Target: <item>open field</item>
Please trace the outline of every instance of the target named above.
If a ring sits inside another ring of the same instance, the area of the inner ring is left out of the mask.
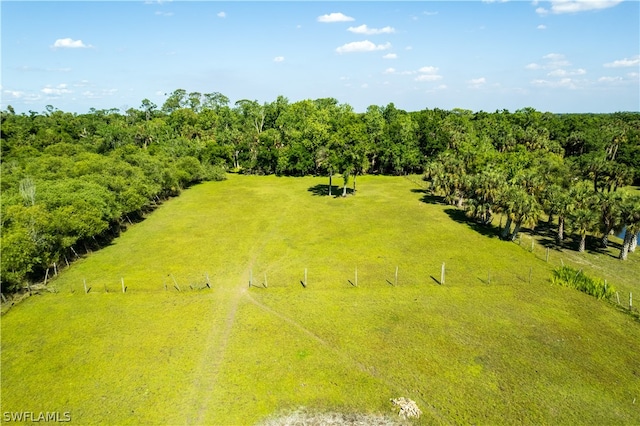
[[[325,197],[327,178],[284,178],[231,175],[227,181],[199,185],[168,202],[107,247],[75,263],[51,283],[60,292],[31,297],[2,317],[2,412],[69,412],[75,424],[252,424],[303,407],[310,411],[394,415],[390,399],[402,396],[415,400],[423,413],[417,424],[640,424],[640,323],[621,308],[570,289],[550,285],[551,270],[562,262],[606,280],[618,289],[624,306],[631,291],[640,299],[640,254],[630,254],[628,262],[617,261],[615,247],[605,253],[550,250],[546,263],[545,235],[536,236],[533,251],[529,234],[518,243],[508,243],[461,220],[461,213],[423,193],[419,179],[371,176],[358,178],[358,195],[345,198]],[[446,265],[445,285],[439,285],[442,262]],[[126,295],[121,292],[121,277],[127,287]],[[92,291],[84,294],[83,281]],[[208,275],[211,288],[204,287]]]

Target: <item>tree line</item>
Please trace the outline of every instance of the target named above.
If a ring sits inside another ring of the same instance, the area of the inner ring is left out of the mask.
[[[396,108],[393,102],[385,106],[370,105],[363,114],[331,97],[293,102],[282,96],[271,102],[240,100],[232,104],[222,93],[198,93],[179,89],[169,94],[161,107],[144,98],[139,108],[96,110],[83,114],[64,112],[47,105],[46,111],[17,114],[10,106],[1,113],[2,256],[0,266],[3,292],[19,288],[27,281],[41,279],[52,264],[63,262],[104,244],[130,222],[140,218],[167,197],[178,195],[183,188],[200,181],[223,179],[226,171],[294,176],[315,175],[341,175],[345,184],[363,174],[393,174],[424,173],[433,190],[467,211],[470,218],[484,224],[491,223],[496,213],[503,212],[508,219],[504,238],[515,238],[522,226],[533,226],[544,215],[559,223],[559,242],[567,231],[581,234],[601,232],[606,245],[607,228],[635,230],[632,218],[638,216],[637,198],[617,190],[640,180],[640,113],[592,114],[551,114],[527,108],[511,112],[505,110],[492,113],[433,109],[409,112]],[[598,221],[591,216],[602,209]]]

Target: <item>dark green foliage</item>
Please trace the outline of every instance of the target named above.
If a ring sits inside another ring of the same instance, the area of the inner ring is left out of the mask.
[[[552,271],[552,283],[576,289],[599,299],[610,299],[615,293],[615,289],[603,280],[592,278],[584,274],[581,270],[577,270],[568,266],[562,266]]]
[[[139,109],[131,108],[122,114],[118,109],[92,110],[86,114],[66,113],[49,106],[44,113],[16,114],[12,107],[0,112],[2,160],[0,164],[2,199],[2,288],[19,287],[25,279],[37,279],[50,265],[98,243],[119,232],[120,226],[147,212],[164,199],[199,181],[224,179],[226,170],[255,174],[273,174],[294,176],[325,175],[331,183],[335,173],[350,177],[355,195],[358,176],[367,173],[400,175],[425,171],[434,191],[450,203],[466,209],[469,218],[488,227],[499,212],[508,215],[507,235],[514,239],[522,227],[534,227],[543,212],[558,218],[558,239],[561,243],[565,220],[568,230],[585,238],[587,233],[601,232],[628,225],[603,194],[613,192],[640,177],[640,115],[636,113],[555,115],[526,108],[516,111],[476,112],[461,109],[406,112],[391,103],[385,106],[370,105],[363,114],[333,98],[291,102],[281,96],[269,104],[246,99],[230,104],[227,97],[219,93],[199,93],[178,89],[170,93],[161,108],[144,98]],[[571,192],[580,180],[589,184],[587,198],[596,200],[587,207],[574,203],[577,195]],[[601,223],[583,212],[597,210]]]

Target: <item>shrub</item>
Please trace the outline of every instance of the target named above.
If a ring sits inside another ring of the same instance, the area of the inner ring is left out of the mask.
[[[553,271],[552,276],[552,282],[566,287],[571,287],[600,299],[609,299],[615,293],[615,289],[606,283],[606,281],[592,278],[582,273],[582,270],[577,270],[568,266],[561,266]]]

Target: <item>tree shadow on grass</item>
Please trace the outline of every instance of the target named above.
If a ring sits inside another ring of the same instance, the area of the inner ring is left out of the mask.
[[[456,222],[465,224],[475,231],[479,233],[484,236],[492,238],[499,238],[499,232],[494,226],[490,225],[484,225],[476,223],[469,219],[466,215],[464,211],[457,209],[453,208],[449,208],[444,210],[444,211],[450,218]]]
[[[411,192],[416,193],[423,194],[423,195],[420,200],[421,201],[427,204],[445,204],[444,201],[444,197],[438,196],[433,194],[431,191],[423,189],[419,189],[413,188],[415,189],[411,189]]]
[[[325,184],[319,184],[308,188],[308,192],[310,192],[315,196],[329,196],[329,185]],[[342,196],[343,191],[343,187],[335,185],[331,185],[331,196],[336,198]],[[353,188],[347,188],[347,195],[353,194]]]

